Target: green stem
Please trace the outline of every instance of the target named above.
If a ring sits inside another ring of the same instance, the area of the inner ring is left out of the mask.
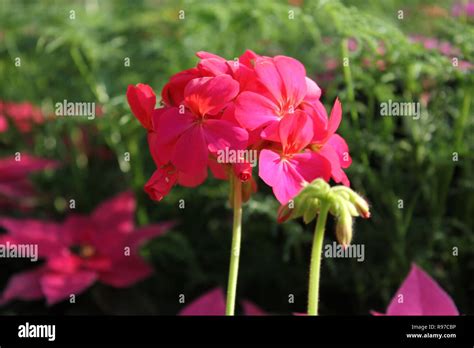
[[[234,212],[233,217],[233,224],[232,243],[230,259],[227,293],[226,310],[226,315],[233,316],[235,312],[235,304],[237,283],[240,251],[241,239],[241,230],[242,208],[242,198],[241,181],[236,177],[232,175],[231,178],[231,182],[233,193],[232,195],[233,199],[233,208]]]
[[[351,118],[354,123],[358,123],[358,113],[356,108],[355,99],[355,95],[352,76],[351,71],[350,64],[350,60],[348,60],[347,65],[343,64],[343,70],[344,78],[347,90],[348,98],[350,102],[350,110]],[[344,62],[346,58],[349,59],[348,43],[348,39],[344,39],[341,43],[342,61]]]
[[[320,277],[321,257],[325,226],[330,205],[326,202],[322,202],[320,212],[317,221],[314,234],[311,257],[308,300],[308,315],[318,315],[319,286]]]

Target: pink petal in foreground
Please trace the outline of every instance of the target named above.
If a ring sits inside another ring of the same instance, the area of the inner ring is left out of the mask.
[[[459,312],[450,296],[426,273],[420,268],[417,265],[413,264],[409,274],[391,301],[387,309],[386,315],[459,315]]]
[[[184,308],[182,310],[179,314],[184,316],[189,315],[210,315],[217,316],[225,314],[225,301],[224,294],[221,288],[215,288],[192,302]]]
[[[252,302],[247,300],[242,300],[242,304],[243,310],[244,315],[251,316],[263,316],[268,314],[262,309]]]

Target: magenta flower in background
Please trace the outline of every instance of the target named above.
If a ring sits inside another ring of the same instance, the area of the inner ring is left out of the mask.
[[[0,226],[7,230],[7,234],[0,236],[0,240],[3,244],[10,243],[10,245],[27,244],[38,245],[38,256],[45,261],[44,264],[32,270],[25,271],[11,277],[1,297],[1,302],[6,303],[14,299],[29,300],[46,299],[49,306],[68,298],[71,294],[78,295],[97,281],[119,288],[127,287],[151,275],[152,269],[139,255],[139,246],[151,238],[162,235],[172,225],[168,223],[152,225],[136,228],[134,223],[135,200],[131,192],[124,192],[100,204],[89,216],[72,214],[62,223],[28,219],[0,218]]]
[[[459,312],[451,297],[425,272],[415,264],[413,264],[410,272],[392,299],[385,314],[372,311],[372,315],[455,315],[459,315]]]
[[[460,2],[460,1],[456,2],[452,7],[452,8],[451,12],[453,17],[459,17],[463,15],[466,15],[466,17],[474,17],[474,1],[470,0],[466,2],[464,1]]]
[[[60,164],[56,161],[31,156],[27,154],[22,154],[17,157],[13,156],[4,158],[0,158],[0,198],[18,202],[27,199],[31,199],[35,193],[33,186],[29,180],[28,177],[31,173],[47,169],[54,169]]]
[[[33,125],[43,123],[45,119],[40,109],[28,102],[18,103],[8,102],[4,102],[0,101],[0,133],[5,131],[9,129],[8,122],[9,119],[21,133],[27,133],[31,131]]]
[[[220,288],[216,288],[207,292],[182,309],[179,314],[183,316],[223,316],[225,313],[225,299],[223,290]],[[256,316],[266,315],[268,314],[255,304],[247,300],[243,300],[241,304],[242,304],[243,315]]]

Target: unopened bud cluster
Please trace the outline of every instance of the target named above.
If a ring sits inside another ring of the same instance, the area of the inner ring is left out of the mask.
[[[364,218],[370,218],[370,213],[368,203],[358,194],[348,187],[339,185],[332,187],[322,179],[316,179],[311,183],[307,184],[295,198],[292,204],[287,204],[280,207],[278,215],[279,222],[302,217],[306,224],[310,223],[318,214],[323,203],[329,205],[329,211],[336,219],[336,237],[339,243],[344,246],[349,245],[352,239],[352,221],[353,217],[360,216]]]

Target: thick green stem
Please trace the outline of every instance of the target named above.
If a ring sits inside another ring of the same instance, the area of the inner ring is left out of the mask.
[[[237,283],[240,251],[241,239],[241,230],[242,208],[242,192],[241,181],[236,177],[232,175],[231,182],[233,193],[232,195],[233,199],[233,222],[232,245],[231,250],[227,292],[226,311],[226,315],[230,316],[235,314],[235,306]]]
[[[314,234],[313,241],[310,265],[309,291],[308,294],[308,315],[318,315],[319,287],[320,275],[321,257],[325,226],[330,205],[326,202],[322,202],[320,212],[317,221]]]

